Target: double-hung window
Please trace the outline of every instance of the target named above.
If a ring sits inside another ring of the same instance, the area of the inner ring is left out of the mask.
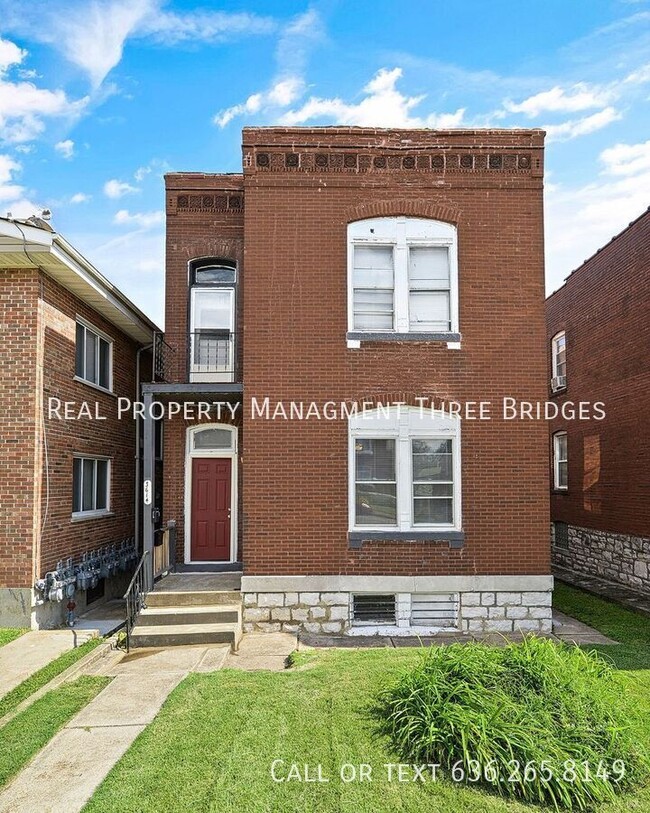
[[[76,325],[76,344],[75,377],[89,383],[107,390],[112,390],[112,353],[113,345],[112,340],[89,324],[78,319]]]
[[[558,432],[553,435],[553,452],[554,474],[554,488],[557,490],[568,490],[568,453],[567,432]]]
[[[236,262],[229,260],[196,260],[190,266],[190,382],[203,382],[232,381],[234,372],[235,290],[236,282]]]
[[[351,530],[460,530],[461,526],[460,451],[460,428],[458,419],[423,410],[401,406],[364,412],[350,418],[350,526]]]
[[[432,335],[454,339],[458,331],[458,284],[456,228],[451,224],[420,218],[394,217],[372,219],[351,223],[348,227],[349,280],[348,328],[352,338],[384,334],[424,334],[423,338]]]
[[[566,388],[567,376],[566,347],[566,334],[563,330],[554,336],[551,343],[552,359],[552,374],[551,389],[555,391]]]
[[[105,514],[110,511],[110,460],[106,458],[74,456],[73,461],[73,499],[72,514],[73,518],[81,518]]]

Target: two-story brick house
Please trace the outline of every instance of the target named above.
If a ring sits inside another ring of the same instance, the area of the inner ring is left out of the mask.
[[[165,380],[145,386],[145,399],[165,405],[164,521],[176,521],[180,570],[240,570],[246,628],[323,631],[464,629],[549,631],[552,582],[548,533],[547,428],[543,422],[506,420],[500,411],[503,396],[544,402],[543,223],[542,205],[543,133],[537,130],[392,130],[328,127],[244,129],[242,175],[174,173],[166,177],[167,247]],[[491,419],[462,419],[444,406],[449,403],[491,402]],[[196,409],[169,417],[172,403]]]
[[[123,593],[138,556],[134,543],[135,516],[140,510],[136,424],[130,417],[118,420],[117,398],[138,399],[138,368],[150,379],[151,352],[155,325],[48,223],[36,218],[24,221],[0,218],[0,626],[35,627],[59,626],[66,619],[67,602],[74,599],[76,615],[90,603]]]
[[[650,594],[650,433],[648,426],[650,384],[650,211],[645,212],[583,264],[546,301],[548,373],[552,398],[558,405],[601,402],[597,420],[568,420],[561,413],[550,425],[551,489],[551,510],[554,564],[571,579],[575,575],[594,575]]]

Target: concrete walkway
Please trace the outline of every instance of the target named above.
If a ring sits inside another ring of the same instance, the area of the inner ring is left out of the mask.
[[[36,672],[64,653],[84,643],[95,635],[93,631],[78,631],[74,629],[48,630],[30,631],[0,648],[0,698]]]
[[[151,723],[171,691],[191,672],[209,672],[221,668],[229,651],[227,647],[178,647],[165,650],[135,650],[128,655],[111,649],[90,665],[87,674],[113,676],[112,682],[101,692],[60,731],[52,739],[0,794],[0,813],[77,813],[81,810],[111,769],[147,725]]]

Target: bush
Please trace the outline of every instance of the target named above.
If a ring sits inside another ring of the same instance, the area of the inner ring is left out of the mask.
[[[521,643],[498,648],[474,644],[430,648],[419,663],[402,676],[396,685],[383,693],[380,704],[383,731],[389,735],[401,759],[418,763],[440,763],[442,773],[453,780],[486,786],[500,795],[571,810],[583,810],[611,798],[642,779],[648,764],[627,725],[615,678],[608,665],[598,655],[531,636]]]

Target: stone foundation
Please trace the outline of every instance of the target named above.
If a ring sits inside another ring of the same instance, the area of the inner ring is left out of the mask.
[[[553,563],[577,573],[596,576],[625,585],[636,590],[650,593],[650,538],[639,537],[568,525],[565,534],[555,533],[554,523],[552,529],[552,553]]]
[[[504,633],[525,632],[550,633],[552,629],[552,589],[528,591],[469,590],[455,593],[457,611],[447,620],[432,626],[412,626],[411,621],[411,600],[421,594],[395,592],[386,588],[376,592],[395,594],[396,624],[360,624],[352,622],[352,598],[355,593],[341,591],[243,592],[243,627],[245,632],[256,631],[296,633],[300,631],[332,635],[345,634],[350,635],[375,634],[396,636],[455,631],[474,633],[500,632]],[[369,592],[367,588],[354,592]]]

